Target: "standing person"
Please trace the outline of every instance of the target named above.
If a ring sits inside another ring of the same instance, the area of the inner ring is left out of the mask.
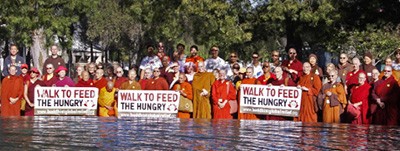
[[[209,52],[211,55],[211,57],[205,60],[204,65],[205,63],[206,71],[208,72],[212,72],[216,69],[220,70],[225,68],[226,63],[225,62],[223,59],[218,56],[219,50],[220,49],[216,46],[212,46]]]
[[[34,90],[36,86],[45,86],[45,83],[37,78],[41,75],[40,74],[37,68],[32,68],[29,73],[30,76],[30,80],[26,81],[25,85],[24,86],[24,97],[27,103],[26,102],[25,111],[25,116],[34,116],[34,103],[35,99],[34,94]]]
[[[116,114],[116,107],[115,109],[116,103],[115,95],[116,89],[114,88],[114,84],[112,81],[108,81],[105,87],[101,88],[99,94],[99,102],[98,100],[99,108],[99,116],[104,117],[115,116]]]
[[[56,71],[56,72],[58,75],[57,81],[55,82],[53,86],[60,87],[71,87],[75,86],[75,83],[73,81],[70,77],[66,76],[67,68],[66,68],[63,66],[59,66]]]
[[[193,90],[191,84],[187,82],[187,79],[185,74],[184,73],[180,73],[179,75],[179,79],[178,83],[173,86],[172,90],[178,91],[180,93],[180,97],[183,97],[189,99],[191,101],[193,100],[193,96],[192,94]],[[178,118],[190,118],[190,113],[181,111],[178,111]]]
[[[45,86],[52,86],[56,81],[57,83],[57,78],[55,74],[54,73],[55,69],[53,65],[52,64],[48,64],[44,67],[46,67],[46,75],[45,73],[42,77],[43,82],[47,85]]]
[[[82,72],[85,71],[83,67],[84,66],[78,66],[76,70],[76,77],[74,77],[74,81],[77,82],[79,82],[82,78]]]
[[[394,78],[398,80],[399,82],[400,78],[400,48],[397,48],[396,52],[395,53],[395,59],[392,64],[393,72],[393,74]]]
[[[166,72],[169,72],[165,70],[169,67],[170,63],[170,58],[168,56],[164,56],[164,58],[163,56],[161,60],[162,64],[162,67],[159,68],[161,73],[160,76],[161,77],[167,78],[166,77]]]
[[[97,67],[95,63],[93,62],[92,62],[88,64],[87,67],[90,77],[90,79],[95,80]]]
[[[123,67],[117,67],[116,69],[116,73],[115,73],[116,75],[114,87],[118,89],[120,88],[121,84],[129,80],[125,77],[124,76],[124,72],[122,68]]]
[[[326,70],[324,76],[324,78],[322,80],[322,84],[328,83],[330,79],[329,73],[332,71],[337,70],[336,66],[332,63],[328,63],[326,66]],[[338,77],[337,81],[341,82],[341,79]],[[346,87],[345,85],[345,89],[346,91]],[[342,84],[344,84],[343,81]]]
[[[252,60],[251,64],[250,64],[246,67],[252,67],[253,69],[253,75],[254,73],[253,77],[257,78],[261,76],[263,74],[262,63],[260,63],[260,61],[258,60],[260,60],[258,52],[253,52],[252,56]]]
[[[198,65],[199,72],[196,73],[193,79],[192,85],[194,98],[193,99],[193,118],[202,118],[211,119],[211,112],[210,95],[212,84],[213,84],[215,80],[215,75],[214,77],[213,73],[209,72],[206,71],[206,67],[204,62],[199,62]]]
[[[300,61],[295,57],[297,57],[297,53],[296,49],[292,48],[290,48],[288,52],[289,52],[289,60],[286,60],[282,62],[282,68],[286,73],[287,74],[293,79],[293,81],[297,83],[299,79],[302,74],[303,70],[301,61]]]
[[[199,62],[204,62],[204,58],[202,58],[202,57],[198,55],[198,46],[196,45],[192,45],[190,48],[190,56],[186,58],[185,62],[187,63],[190,62],[195,63],[193,64],[197,67]],[[195,70],[196,72],[198,71],[196,70]]]
[[[187,80],[189,83],[192,83],[194,75],[196,74],[197,69],[195,65],[191,62],[186,62],[185,65],[185,72]]]
[[[360,69],[360,64],[361,64],[359,59],[357,58],[353,58],[352,61],[354,66],[353,71],[352,71],[348,73],[347,72],[346,78],[346,82],[347,90],[345,91],[349,92],[355,85],[359,85],[359,78],[358,78],[361,73],[365,74],[365,72],[364,71]],[[347,94],[349,94],[348,92]]]
[[[144,72],[146,68],[151,68],[149,69],[153,70],[162,66],[161,60],[159,59],[157,55],[155,55],[154,51],[154,47],[150,45],[148,45],[147,48],[147,56],[143,58],[141,62],[139,67],[141,71],[140,74],[140,79],[143,79],[144,75]]]
[[[396,125],[398,124],[399,116],[399,88],[400,90],[398,83],[394,78],[392,74],[392,67],[390,66],[385,66],[384,75],[384,77],[380,80],[379,84],[375,85],[376,87],[372,93],[373,103],[377,105],[376,110],[374,114],[372,114],[372,123],[374,124],[391,125]]]
[[[228,79],[235,83],[236,83],[239,78],[238,75],[239,77],[239,72],[240,68],[241,68],[239,64],[235,63],[237,64],[232,65],[230,73],[231,71],[232,73],[232,75],[227,77],[229,78]]]
[[[300,77],[297,87],[302,90],[302,95],[299,116],[294,118],[295,121],[310,122],[317,122],[318,118],[317,119],[318,106],[316,101],[318,101],[316,99],[322,86],[320,78],[316,75],[311,73],[311,67],[310,63],[306,62],[303,65],[303,73],[304,75]]]
[[[166,70],[165,77],[167,78],[165,78],[168,84],[169,88],[173,88],[172,87],[175,83],[176,82],[178,81],[180,72],[180,67],[178,63],[175,62],[170,65],[170,66],[166,68],[167,72]]]
[[[28,65],[26,64],[22,64],[21,67],[21,74],[20,75],[24,82],[25,82],[29,80],[30,76],[28,72]]]
[[[246,70],[246,76],[243,80],[242,78],[241,84],[257,84],[257,85],[261,84],[260,81],[258,81],[254,76],[254,72],[253,74],[254,70],[253,67],[247,67]],[[239,113],[238,115],[238,119],[244,119],[257,120],[261,118],[256,115],[257,114],[245,113]],[[238,90],[240,93],[240,88]],[[240,99],[240,96],[239,97]]]
[[[184,52],[185,50],[185,45],[180,43],[176,46],[177,51],[176,49],[173,54],[173,58],[174,62],[177,62],[178,63],[180,68],[179,69],[180,72],[184,72],[184,65],[187,57]]]
[[[236,100],[236,90],[233,85],[231,81],[227,80],[226,71],[224,70],[220,70],[219,73],[219,80],[215,81],[212,86],[212,92],[213,112],[213,118],[216,119],[231,119],[233,118],[230,112],[231,107],[229,103],[230,100]]]
[[[55,69],[56,69],[60,66],[62,66],[66,67],[65,61],[58,55],[59,49],[57,45],[52,45],[51,48],[51,56],[46,59],[44,63],[45,65],[50,64],[52,64]],[[43,68],[42,73],[44,73],[47,71],[44,69]]]
[[[346,82],[346,75],[354,70],[354,66],[350,63],[348,61],[348,55],[345,53],[341,53],[340,56],[340,62],[338,66],[339,69],[338,72],[339,77],[343,85],[344,84],[345,86]]]
[[[281,62],[279,59],[280,55],[279,51],[275,50],[273,50],[272,53],[272,60],[270,64],[271,71],[274,72],[275,68],[281,66],[282,63]]]
[[[97,69],[95,74],[95,78],[94,83],[95,87],[99,89],[100,90],[107,85],[107,81],[105,77],[104,79],[104,70],[102,69]]]
[[[169,90],[169,87],[167,81],[162,77],[160,77],[160,70],[157,68],[153,70],[153,75],[154,77],[150,79],[149,78],[149,82],[148,80],[145,87],[145,90]]]
[[[276,79],[276,76],[271,72],[270,71],[270,65],[268,61],[265,61],[262,65],[263,72],[264,74],[262,76],[258,77],[258,82],[259,80],[262,85],[266,85],[270,83]]]
[[[94,83],[92,79],[90,79],[90,76],[88,71],[83,71],[81,75],[82,77],[75,86],[76,87],[94,87]]]
[[[321,110],[322,108],[322,121],[325,123],[340,123],[340,116],[344,111],[345,106],[346,107],[347,103],[345,90],[343,84],[337,81],[338,75],[338,71],[334,70],[329,72],[329,82],[324,84],[318,96],[318,104],[320,108]]]
[[[123,90],[141,90],[141,86],[140,85],[136,80],[137,75],[136,71],[132,69],[128,71],[128,81],[125,81],[125,82],[121,84],[120,89]]]
[[[144,90],[146,90],[146,86],[148,82],[149,82],[153,75],[153,73],[151,69],[150,68],[146,68],[144,72],[144,78],[139,80],[139,84],[141,85],[141,89]]]
[[[323,70],[318,66],[317,61],[317,56],[314,54],[310,54],[309,57],[309,62],[311,65],[311,73],[320,77],[321,80],[323,76]]]
[[[372,71],[373,69],[377,69],[373,64],[372,66],[372,61],[373,57],[371,53],[372,52],[366,52],[364,55],[364,64],[362,66],[362,70],[366,73],[367,77],[367,82],[373,81],[372,80]]]
[[[5,58],[3,64],[3,68],[2,73],[3,77],[7,77],[9,74],[9,67],[13,66],[16,67],[16,75],[20,75],[21,73],[21,68],[20,68],[22,64],[25,64],[25,62],[24,58],[18,55],[17,56],[18,50],[17,45],[13,44],[11,45],[10,46],[10,55]]]
[[[349,104],[353,104],[356,109],[360,111],[360,116],[359,116],[354,119],[352,119],[349,117],[348,121],[353,124],[369,124],[367,116],[368,110],[368,101],[370,86],[366,81],[367,81],[366,75],[365,73],[361,73],[358,75],[358,79],[359,83],[351,88],[350,95],[350,100]]]
[[[234,70],[234,68],[238,70],[237,71],[242,67],[243,67],[243,65],[242,61],[240,61],[237,53],[235,52],[231,52],[230,55],[230,57],[228,61],[229,67],[232,70],[228,70],[227,73],[228,79],[229,77],[232,81],[234,79],[231,77],[235,75]],[[237,72],[236,75],[238,74]]]
[[[23,80],[20,76],[16,75],[17,71],[17,67],[13,65],[12,65],[6,69],[8,69],[8,71],[7,76],[3,79],[2,83],[1,94],[1,116],[20,116],[21,103],[21,99],[23,98],[24,89]]]
[[[165,51],[164,52],[165,48],[164,43],[163,42],[159,42],[157,47],[158,53],[157,51],[157,56],[158,56],[160,60],[165,56],[166,56]]]

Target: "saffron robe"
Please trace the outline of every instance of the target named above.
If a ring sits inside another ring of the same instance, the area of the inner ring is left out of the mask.
[[[1,97],[1,116],[20,116],[21,104],[21,100],[23,97],[24,90],[24,86],[23,79],[19,76],[14,75],[10,75],[6,77],[5,77],[2,82]],[[10,103],[10,97],[14,98],[18,98],[18,101],[17,101],[13,104]]]
[[[193,93],[192,95],[193,90],[191,84],[187,82],[184,82],[179,84],[179,83],[174,85],[172,89],[173,90],[181,90],[187,95],[185,96],[181,95],[180,97],[184,97],[188,99],[192,101],[193,99]],[[180,118],[190,118],[190,113],[186,112],[178,111],[178,113],[177,117]]]
[[[31,103],[32,101],[33,105],[35,101],[34,93],[34,90],[37,85],[41,86],[45,86],[45,83],[42,81],[38,79],[33,83],[30,81],[32,80],[26,81],[26,83],[28,86],[28,90],[27,95]],[[34,116],[34,108],[30,107],[28,103],[26,103],[25,106],[25,114],[23,115],[28,116]]]
[[[238,115],[238,119],[242,119],[257,120],[261,118],[255,114],[247,113],[239,113]],[[242,80],[241,84],[259,84],[257,85],[261,84],[260,81],[259,81],[255,78],[246,78]],[[240,102],[238,102],[238,111],[240,111]],[[240,92],[240,88],[239,87],[238,92]],[[240,93],[238,95],[239,97],[237,98],[240,98]]]
[[[76,83],[75,87],[95,87],[94,84],[93,80],[91,79],[87,80],[89,81],[85,81],[82,79],[80,80],[79,80],[77,84]]]
[[[375,90],[372,95],[372,97],[373,95],[375,102],[377,98],[380,98],[381,100],[385,105],[383,109],[379,106],[377,107],[375,112],[372,116],[372,123],[375,124],[392,125],[396,125],[398,124],[399,116],[399,102],[398,104],[399,96],[399,86],[397,82],[393,76],[388,77],[390,78],[380,80],[381,82],[380,84],[376,86]]]
[[[215,77],[213,73],[207,72],[200,72],[195,74],[193,80],[192,84],[193,92],[193,118],[202,118],[211,119],[211,106],[210,101],[211,89],[212,85],[215,80]],[[206,96],[202,96],[200,95],[203,91],[204,88],[207,92],[208,90],[208,95]]]
[[[153,78],[148,81],[147,82],[145,87],[146,89],[144,90],[169,90],[169,87],[167,81],[162,77],[158,77],[160,78]]]
[[[345,92],[344,87],[341,83],[337,82],[333,83],[328,83],[324,84],[318,96],[318,104],[322,110],[323,119],[322,117],[322,119],[324,123],[340,123],[340,114],[344,113],[344,108],[347,104],[346,96]],[[332,93],[331,96],[327,96],[326,94],[329,90]]]
[[[121,84],[129,80],[125,77],[116,77],[114,80],[114,87],[116,88],[120,88]]]
[[[295,121],[310,122],[317,122],[317,109],[318,109],[316,97],[317,97],[322,86],[321,81],[319,77],[313,74],[309,74],[307,75],[303,75],[300,79],[298,83],[298,85],[303,86],[309,89],[308,91],[302,91],[301,105],[300,108],[299,116],[294,118]]]
[[[100,90],[105,87],[107,86],[107,82],[109,82],[103,77],[99,80],[94,80],[94,83],[95,87],[99,89]]]
[[[121,84],[120,89],[123,90],[141,90],[141,86],[138,82],[134,81],[130,81],[128,80]]]
[[[269,75],[267,75],[265,74],[257,78],[257,80],[262,84],[260,85],[265,85],[270,83],[276,79],[276,76],[272,73],[270,71]]]
[[[369,121],[367,117],[368,109],[368,102],[370,87],[371,87],[366,81],[363,85],[359,86],[354,86],[351,90],[351,95],[350,100],[352,104],[359,103],[357,102],[362,102],[362,106],[361,104],[358,108],[359,111],[360,109],[361,114],[358,118],[353,120],[349,119],[349,122],[353,124],[369,124]]]
[[[99,102],[98,100],[99,108],[99,116],[104,117],[115,116],[115,108],[116,104],[115,95],[115,88],[113,88],[111,92],[108,92],[106,88],[105,87],[101,89],[100,88],[99,97]],[[113,109],[114,111],[108,110],[105,106],[113,107]]]
[[[298,73],[299,74],[292,73],[290,74],[286,72],[284,72],[285,74],[290,75],[290,77],[294,80],[292,81],[297,82],[301,76],[303,71],[303,66],[301,62],[297,59],[296,59],[291,63],[290,64],[290,60],[284,60],[282,63],[282,67],[287,67],[288,69],[292,69],[297,71]]]
[[[60,87],[68,86],[71,87],[75,86],[75,84],[71,78],[67,76],[65,76],[64,79],[60,80],[61,79],[57,78],[57,82],[54,83],[55,86]]]
[[[236,100],[236,90],[233,85],[231,81],[227,80],[218,80],[213,83],[212,88],[213,111],[213,118],[216,119],[231,119],[233,118],[231,114],[230,113],[230,107],[231,109],[229,102],[231,100]],[[224,101],[226,100],[228,101],[223,108],[220,108],[218,104],[219,99],[220,100]]]

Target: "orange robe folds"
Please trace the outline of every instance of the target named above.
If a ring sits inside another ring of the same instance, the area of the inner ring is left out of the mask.
[[[125,77],[116,77],[114,83],[114,87],[116,88],[120,88],[121,84],[129,80]]]
[[[347,104],[346,96],[345,92],[344,87],[341,83],[337,82],[333,84],[331,83],[327,83],[323,85],[323,87],[318,96],[318,105],[323,108],[322,109],[323,121],[325,123],[340,123],[340,114],[342,114],[344,110],[344,108]],[[332,93],[331,96],[327,96],[326,94],[329,90]]]
[[[193,100],[193,93],[192,95],[193,90],[191,84],[187,82],[182,82],[184,83],[176,84],[174,85],[172,89],[173,90],[181,90],[187,95],[185,96],[181,95],[180,97],[184,97],[190,100]],[[178,118],[190,118],[190,113],[178,111]]]
[[[302,98],[299,115],[298,117],[294,118],[295,121],[310,122],[317,122],[317,111],[318,109],[316,97],[317,97],[322,86],[321,81],[319,77],[313,74],[309,74],[307,75],[303,75],[300,79],[297,85],[304,86],[310,90],[306,91],[302,90]]]
[[[362,102],[362,106],[361,104],[358,108],[360,110],[361,114],[358,118],[353,120],[348,120],[353,124],[369,124],[369,121],[367,117],[368,108],[368,104],[369,92],[371,86],[367,83],[363,84],[365,85],[358,86],[354,86],[351,90],[351,95],[350,100],[352,104],[359,103],[357,102]]]
[[[218,80],[216,81],[215,81],[212,87],[212,91],[213,109],[213,118],[216,119],[231,119],[233,118],[231,114],[230,113],[230,107],[231,109],[229,102],[231,100],[236,100],[236,90],[233,86],[233,83],[230,81],[226,80],[222,81],[223,80]],[[226,101],[224,100],[228,101],[223,108],[220,108],[218,104],[218,102],[219,100]]]
[[[121,90],[141,90],[141,86],[138,82],[134,81],[127,81],[123,83],[122,83],[120,87]]]
[[[200,56],[193,56],[195,57],[190,57],[186,58],[186,61],[184,62],[191,62],[195,64],[196,66],[195,70],[196,69],[197,69],[199,61],[200,62],[204,62],[204,58],[203,58]]]
[[[10,76],[5,77],[2,82],[1,97],[1,116],[20,116],[21,102],[22,97],[23,99],[24,88],[23,79],[19,76],[15,76],[8,75]],[[10,97],[14,98],[18,98],[18,102],[17,100],[16,103],[12,104],[10,102]]]
[[[98,100],[99,108],[99,116],[104,117],[115,116],[116,107],[115,109],[116,104],[115,95],[115,88],[113,88],[111,92],[108,92],[106,88],[105,87],[101,89],[100,88],[99,97],[99,102]],[[108,106],[114,108],[111,110],[107,109],[105,106]]]
[[[149,79],[149,81],[147,81],[145,88],[145,90],[169,90],[168,84],[166,80],[162,77],[160,77],[156,79],[152,78],[154,79]]]
[[[238,115],[238,119],[245,119],[256,120],[260,119],[256,114],[246,113],[239,113]],[[262,84],[255,78],[246,78],[242,80],[241,84]],[[240,111],[240,102],[238,102],[239,106],[238,104],[238,111]],[[237,91],[240,92],[240,90]],[[241,96],[237,97],[240,98],[240,97]],[[240,96],[240,93],[239,94]]]
[[[378,106],[374,114],[372,119],[373,124],[393,125],[397,125],[398,124],[399,114],[399,102],[398,104],[399,98],[399,86],[397,82],[393,76],[390,77],[386,79],[380,81],[382,82],[375,88],[375,91],[373,95],[373,96],[376,95],[375,98],[380,98],[385,105],[384,109],[379,106]]]
[[[193,102],[193,118],[202,118],[211,119],[211,106],[210,101],[211,87],[214,81],[215,81],[215,77],[213,73],[207,72],[200,73],[200,72],[195,74],[193,80],[192,84],[193,90],[193,97],[194,95]],[[209,94],[206,96],[202,96],[200,95],[203,91],[204,88],[208,93]]]

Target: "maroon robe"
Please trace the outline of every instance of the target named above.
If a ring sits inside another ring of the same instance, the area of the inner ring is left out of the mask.
[[[127,81],[129,80],[125,77],[117,77],[115,78],[114,87],[119,89],[122,83],[126,82]]]
[[[53,83],[56,85],[54,86],[61,87],[67,86],[71,87],[75,86],[75,84],[71,78],[67,76],[65,76],[64,79],[60,80],[62,79],[57,78],[57,82]]]
[[[108,80],[107,82],[106,78],[103,77],[99,80],[94,81],[94,83],[95,87],[96,87],[100,90],[102,89],[100,88],[106,87]]]
[[[286,60],[282,62],[282,67],[287,67],[288,69],[292,69],[297,71],[298,73],[299,74],[295,74],[293,73],[290,74],[286,72],[283,73],[290,75],[290,76],[294,82],[297,82],[301,76],[303,71],[303,66],[301,62],[297,59],[296,59],[291,63],[290,64],[290,60]]]
[[[282,79],[278,80],[279,79],[275,79],[275,80],[271,82],[272,85],[277,86],[283,85],[288,86],[296,86],[296,85],[290,78],[286,77],[282,77]],[[278,116],[272,115],[266,115],[265,119],[268,120],[275,120],[282,121],[286,120],[291,121],[293,120],[293,117]]]
[[[399,112],[398,108],[399,90],[399,86],[397,82],[392,75],[390,77],[386,79],[382,79],[380,84],[376,86],[375,90],[372,95],[372,96],[376,102],[376,98],[380,98],[383,103],[385,104],[384,108],[381,108],[378,104],[375,111],[372,116],[372,123],[374,124],[393,125],[397,125],[399,116],[398,117]]]
[[[261,85],[265,85],[270,83],[276,79],[275,73],[274,75],[271,71],[269,77],[268,76],[267,78],[265,74],[260,76],[260,77],[257,78],[258,81],[260,81]]]
[[[85,81],[82,79],[80,80],[79,80],[77,84],[76,83],[75,87],[94,87],[94,83],[92,79],[87,80],[89,81]]]
[[[345,91],[349,92],[353,86],[358,85],[359,81],[358,83],[358,78],[360,73],[364,73],[364,74],[366,73],[362,70],[358,70],[357,72],[352,71],[352,72],[347,73],[346,78],[346,80],[347,90]]]
[[[28,90],[27,94],[30,101],[34,104],[35,104],[34,90],[37,85],[44,86],[45,86],[45,83],[42,81],[38,79],[34,82],[33,84],[30,80],[25,83],[28,84]],[[34,108],[30,107],[30,106],[27,102],[25,105],[25,116],[34,116]]]
[[[359,86],[354,86],[351,90],[351,95],[350,100],[352,104],[359,103],[357,102],[362,102],[362,106],[361,104],[358,108],[359,111],[360,109],[361,114],[358,118],[353,120],[349,119],[349,123],[350,122],[353,124],[369,124],[369,121],[367,117],[368,109],[368,105],[369,91],[371,86],[366,82],[363,85]]]

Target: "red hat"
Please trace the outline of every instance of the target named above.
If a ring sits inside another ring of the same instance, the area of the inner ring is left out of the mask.
[[[30,68],[32,69],[28,72],[31,73],[33,72],[38,74],[39,76],[40,74],[40,73],[38,69],[36,68]]]
[[[21,67],[21,69],[25,68],[28,69],[28,65],[26,64],[22,64]]]
[[[59,66],[56,70],[55,73],[57,73],[63,70],[65,71],[69,70],[67,68],[63,66]]]

